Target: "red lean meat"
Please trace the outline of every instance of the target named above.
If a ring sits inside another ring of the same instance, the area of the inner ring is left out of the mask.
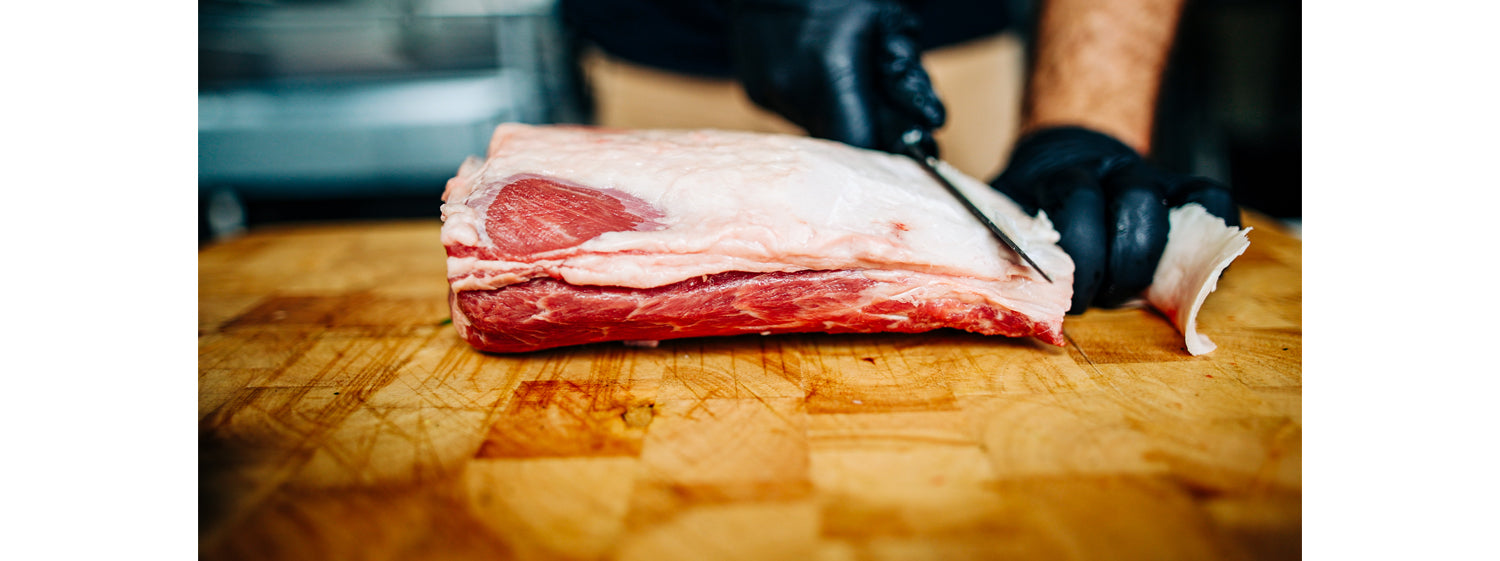
[[[1063,345],[1061,325],[1070,297],[1073,263],[1055,243],[1059,237],[1045,217],[1031,218],[993,189],[948,167],[946,173],[1057,281],[1049,284],[1000,244],[916,164],[900,157],[804,137],[721,131],[609,131],[579,127],[539,127],[509,124],[497,128],[485,158],[467,160],[444,192],[442,240],[446,248],[454,325],[467,342],[484,351],[514,352],[601,341],[645,341],[701,336],[803,332],[918,332],[947,327],[994,335],[1033,336],[1052,344]]]

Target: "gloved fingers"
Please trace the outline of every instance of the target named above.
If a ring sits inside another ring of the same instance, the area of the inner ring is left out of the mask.
[[[1076,167],[1082,169],[1096,177],[1102,177],[1114,171],[1139,161],[1140,157],[1130,148],[1112,137],[1090,130],[1077,127],[1053,127],[1031,133],[1020,138],[1013,149],[1003,175],[1014,177],[1018,183],[1030,183],[1036,178],[1066,167]]]
[[[1225,220],[1227,226],[1238,227],[1242,225],[1240,210],[1229,187],[1216,181],[1200,177],[1184,177],[1168,190],[1167,205],[1171,208],[1176,208],[1189,203],[1199,203],[1211,214]]]
[[[861,148],[880,148],[886,143],[877,131],[881,123],[880,116],[869,104],[868,96],[862,93],[861,78],[844,68],[833,68],[839,75],[828,78],[832,88],[829,92],[828,106],[824,115],[807,119],[804,125],[812,136],[839,141]]]
[[[926,73],[919,66],[914,64],[915,72],[906,74],[896,79],[903,83],[895,84],[886,79],[892,78],[890,74],[882,74],[875,79],[884,80],[884,91],[875,92],[873,101],[876,106],[871,109],[877,116],[879,146],[888,151],[900,153],[904,150],[903,135],[912,130],[920,131],[922,137],[918,144],[925,154],[940,158],[936,141],[932,133],[943,121],[944,117],[942,105],[927,82]],[[925,107],[925,116],[919,107]],[[882,64],[882,72],[888,69]]]
[[[1073,260],[1075,267],[1072,302],[1068,314],[1079,314],[1086,311],[1105,279],[1109,247],[1105,197],[1102,187],[1092,175],[1080,168],[1065,168],[1043,179],[1042,189],[1025,189],[1043,194],[1038,201],[1061,236],[1058,243]]]
[[[1033,185],[1019,181],[1016,175],[1008,168],[991,181],[991,186],[1020,205],[1025,213],[1035,217],[1039,208],[1037,192]]]
[[[920,133],[920,137],[916,144],[923,154],[935,157],[940,157],[937,143],[931,130],[914,124],[908,119],[887,112],[882,115],[881,128],[881,141],[880,148],[891,153],[906,154],[905,141],[906,133],[915,130]]]
[[[881,10],[878,20],[874,48],[881,93],[892,109],[902,114],[920,128],[938,129],[946,122],[946,112],[932,85],[930,78],[921,63],[920,49],[916,41],[918,25],[916,16],[895,3]]]
[[[784,117],[816,137],[840,141],[866,148],[875,148],[879,140],[878,114],[872,106],[879,89],[872,47],[879,32],[879,4],[868,2],[829,2],[798,0],[731,1],[730,45],[736,73],[751,101]]]
[[[787,91],[815,92],[820,99],[802,108],[811,113],[800,123],[813,136],[839,141],[862,148],[882,148],[888,140],[881,134],[882,116],[875,105],[877,86],[873,70],[876,61],[869,47],[879,34],[878,24],[872,19],[876,14],[866,7],[815,21],[820,27],[804,29],[804,33],[816,32],[824,41],[809,76],[803,76],[812,83],[785,84]]]
[[[799,126],[810,129],[809,111],[819,111],[821,107],[808,110],[802,108],[821,104],[816,89],[803,87],[810,82],[808,75],[813,69],[807,62],[798,59],[792,46],[797,44],[799,31],[806,15],[802,10],[766,2],[735,3],[730,26],[730,48],[736,74],[747,96],[758,106],[776,112]]]
[[[1136,162],[1121,169],[1104,179],[1104,190],[1109,200],[1105,225],[1109,226],[1108,245],[1108,257],[1103,284],[1093,303],[1101,307],[1116,307],[1135,299],[1150,285],[1166,244],[1169,225],[1165,195],[1166,187],[1163,174],[1143,162]]]

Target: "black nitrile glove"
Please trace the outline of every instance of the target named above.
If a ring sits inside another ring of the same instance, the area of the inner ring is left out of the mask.
[[[859,147],[898,152],[902,147],[900,136],[914,127],[928,132],[922,147],[936,156],[936,146],[929,134],[945,121],[945,111],[921,65],[916,38],[918,22],[916,16],[900,3],[888,0],[730,0],[731,50],[736,72],[751,100],[806,129],[813,136],[840,141]]]
[[[1136,298],[1151,282],[1168,237],[1168,210],[1195,201],[1231,226],[1240,226],[1240,214],[1228,187],[1208,179],[1165,172],[1144,161],[1138,153],[1112,137],[1085,128],[1063,127],[1039,130],[1019,140],[1003,173],[991,184],[1020,204],[1030,215],[1044,209],[1061,236],[1060,245],[1076,263],[1071,314],[1083,313],[1089,306],[1116,307]]]

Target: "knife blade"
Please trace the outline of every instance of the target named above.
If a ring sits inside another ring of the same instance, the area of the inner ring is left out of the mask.
[[[902,143],[905,155],[913,159],[940,183],[945,188],[1004,245],[1021,257],[1026,263],[1050,283],[1054,282],[1017,244],[986,215],[979,209],[951,181],[946,178],[938,168],[936,158],[926,153],[919,144],[924,135],[920,129],[912,129],[902,135]]]

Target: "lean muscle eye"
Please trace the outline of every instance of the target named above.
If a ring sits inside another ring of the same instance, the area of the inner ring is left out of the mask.
[[[500,190],[486,211],[486,230],[498,251],[512,255],[526,255],[574,247],[607,232],[653,229],[662,215],[647,203],[626,193],[594,189],[537,176],[520,176],[509,180]]]

